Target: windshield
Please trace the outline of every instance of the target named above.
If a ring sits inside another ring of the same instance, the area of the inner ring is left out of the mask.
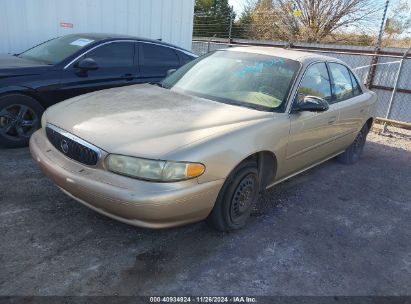
[[[282,111],[286,101],[291,86],[300,66],[299,62],[283,58],[265,55],[251,53],[232,51],[218,51],[199,58],[187,64],[165,79],[161,85],[166,88],[221,102],[254,108],[259,110],[270,111]]]
[[[91,43],[95,41],[89,38],[83,37],[79,35],[69,35],[62,37],[56,38],[41,44],[22,53],[18,55],[18,57],[31,60],[38,61],[48,64],[55,64],[60,62]]]

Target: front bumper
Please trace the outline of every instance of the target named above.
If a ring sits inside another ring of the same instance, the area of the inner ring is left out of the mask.
[[[118,175],[97,167],[89,167],[69,159],[53,147],[47,139],[44,130],[40,129],[30,138],[30,150],[33,157],[44,173],[56,183],[65,193],[86,206],[102,214],[125,223],[137,226],[151,228],[164,228],[186,224],[206,219],[213,207],[224,180],[220,180],[199,184],[197,179],[172,183],[157,183],[138,180]]]

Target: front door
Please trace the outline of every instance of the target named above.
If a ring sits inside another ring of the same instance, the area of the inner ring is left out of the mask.
[[[96,61],[98,66],[97,70],[89,70],[87,71],[76,68],[76,62],[62,71],[61,87],[58,93],[60,101],[61,100],[90,92],[109,88],[133,84],[139,82],[138,73],[138,69],[135,63],[135,47],[136,43],[132,41],[123,41],[121,42],[113,42],[101,45],[82,56],[77,62],[86,58],[90,58]]]
[[[336,130],[336,126],[339,116],[339,108],[331,103],[329,110],[322,112],[292,112],[290,115],[290,133],[289,140],[286,151],[286,175],[290,175],[335,153],[331,144]],[[294,103],[304,102],[304,96],[315,96],[320,97],[329,102],[332,100],[332,94],[330,77],[325,62],[319,62],[309,66],[304,75],[298,90],[296,99]]]

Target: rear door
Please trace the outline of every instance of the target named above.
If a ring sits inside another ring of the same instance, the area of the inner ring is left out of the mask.
[[[173,48],[158,44],[146,42],[140,42],[139,53],[139,65],[142,81],[147,82],[159,82],[166,77],[167,71],[171,69],[175,69],[179,68],[181,64],[180,59],[176,52]]]
[[[324,112],[291,112],[290,117],[290,133],[289,140],[286,151],[287,175],[294,173],[327,157],[336,152],[332,145],[332,142],[336,132],[335,125],[338,122],[339,110],[335,105],[331,104],[329,109]],[[330,77],[325,62],[319,62],[310,65],[307,69],[299,86],[296,97],[293,104],[303,102],[305,96],[315,96],[323,98],[328,102],[332,102],[332,90]]]
[[[328,62],[334,94],[333,102],[340,110],[339,120],[336,125],[338,134],[335,144],[339,149],[345,149],[354,139],[357,133],[364,123],[369,110],[369,105],[367,101],[369,97],[363,93],[356,78],[346,66],[338,63]]]
[[[60,94],[62,99],[68,98],[90,92],[103,89],[133,84],[139,82],[137,65],[135,63],[135,41],[114,41],[99,46],[89,51],[82,56],[75,62],[63,70]],[[76,63],[86,58],[90,58],[96,61],[98,66],[98,70],[92,70],[86,71],[76,68]]]

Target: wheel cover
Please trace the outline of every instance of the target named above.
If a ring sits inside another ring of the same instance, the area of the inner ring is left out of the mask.
[[[243,178],[237,186],[232,197],[230,207],[230,216],[233,223],[239,223],[248,217],[249,211],[256,198],[257,194],[257,190],[256,188],[257,182],[255,174],[250,173]]]
[[[17,104],[13,104],[0,109],[0,135],[6,138],[13,140],[17,140],[26,139],[32,135],[37,128],[38,121],[38,117],[34,110],[29,107],[25,105]]]

